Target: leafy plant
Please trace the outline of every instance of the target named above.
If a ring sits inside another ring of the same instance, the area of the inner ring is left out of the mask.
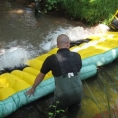
[[[57,115],[65,112],[65,111],[61,109],[57,109],[57,105],[59,104],[59,101],[56,101],[56,105],[51,105],[50,107],[54,108],[54,114],[53,112],[49,112],[48,114],[49,118],[56,118]],[[64,118],[66,118],[66,116],[61,117]]]
[[[57,8],[58,0],[47,0],[45,4],[45,10],[44,8],[45,13],[52,10],[57,10]]]

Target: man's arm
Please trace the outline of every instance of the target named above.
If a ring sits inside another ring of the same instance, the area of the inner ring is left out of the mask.
[[[40,72],[37,76],[32,86],[32,88],[27,91],[26,94],[30,96],[30,95],[34,94],[35,90],[35,89],[41,82],[44,78],[45,76],[46,75]]]

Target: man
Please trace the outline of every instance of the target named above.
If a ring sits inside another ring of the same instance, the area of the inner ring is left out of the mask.
[[[78,111],[79,107],[80,109],[80,105],[82,98],[82,83],[80,77],[80,73],[79,73],[82,66],[82,63],[81,58],[79,54],[75,52],[71,52],[69,49],[70,45],[69,37],[67,35],[63,34],[62,34],[57,37],[57,45],[59,49],[57,52],[57,54],[54,54],[46,58],[46,59],[43,64],[41,69],[40,72],[36,78],[34,83],[32,87],[27,93],[29,95],[33,94],[35,92],[35,88],[39,85],[47,73],[51,70],[53,75],[55,79],[55,85],[54,98],[54,102],[53,104],[58,101],[59,102],[57,108],[56,108],[57,110],[60,109],[64,110],[68,108],[69,111]]]

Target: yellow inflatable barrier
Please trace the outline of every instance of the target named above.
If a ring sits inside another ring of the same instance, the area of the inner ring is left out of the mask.
[[[54,81],[54,79],[51,72],[47,73],[46,77],[36,89],[35,96],[31,96],[29,99],[25,92],[31,87],[35,79],[39,72],[43,62],[49,55],[54,54],[57,52],[58,48],[55,48],[44,54],[37,57],[27,61],[27,63],[28,67],[24,68],[21,72],[21,70],[15,70],[10,73],[5,73],[0,75],[0,118],[2,118],[10,114],[15,111],[23,105],[45,96],[54,91],[55,86]],[[110,63],[117,58],[118,58],[118,32],[109,32],[99,35],[92,35],[87,38],[92,39],[92,40],[87,43],[84,43],[78,46],[74,46],[69,49],[72,51],[78,52],[81,55],[82,59],[82,68],[80,72],[81,78],[81,80],[87,79],[93,76],[97,73],[97,66],[102,66]]]

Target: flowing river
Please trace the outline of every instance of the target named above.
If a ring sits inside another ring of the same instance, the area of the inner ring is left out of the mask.
[[[17,67],[24,66],[26,61],[29,59],[33,58],[42,54],[48,51],[54,47],[56,46],[56,39],[59,34],[65,33],[69,35],[71,40],[76,40],[85,38],[87,35],[102,32],[104,32],[108,27],[104,26],[104,28],[101,28],[101,24],[100,26],[92,27],[88,27],[82,23],[78,21],[70,20],[60,15],[56,15],[42,14],[41,17],[36,17],[34,14],[34,9],[32,5],[27,1],[23,0],[0,0],[0,70],[2,71],[6,69],[7,68],[13,68]],[[101,92],[100,86],[103,86],[103,83],[99,82],[101,77],[101,79],[106,78],[106,80],[105,80],[109,86],[107,86],[109,90],[113,92],[112,97],[112,108],[117,108],[117,105],[118,101],[115,92],[117,93],[117,89],[113,90],[113,87],[117,85],[117,81],[110,79],[113,77],[118,78],[116,74],[117,66],[117,59],[113,64],[100,70],[98,75],[94,77],[87,81],[87,84],[89,84],[89,87],[94,95],[90,94],[90,92],[88,88],[84,82],[83,81],[84,87],[84,94],[85,92],[84,99],[82,104],[82,108],[78,114],[78,118],[94,118],[103,118],[98,116],[100,115],[99,114],[95,114],[100,112],[96,104],[95,103],[94,97],[97,98],[101,108],[103,108],[103,111],[107,111],[105,95],[102,90]],[[42,100],[37,101],[32,105],[27,106],[17,111],[12,115],[7,117],[8,118],[40,118],[38,117],[43,118],[36,110],[38,106],[44,108],[46,103],[48,100],[48,96]],[[106,75],[111,72],[112,77]],[[28,115],[30,111],[31,115]],[[107,79],[110,78],[109,82]],[[115,71],[112,72],[111,69]],[[35,105],[40,104],[37,106]],[[103,107],[101,105],[102,103]]]
[[[25,63],[26,61],[27,60],[43,53],[43,52],[48,51],[53,47],[55,46],[56,37],[60,34],[63,33],[67,32],[70,29],[76,26],[83,25],[79,22],[76,22],[72,20],[69,20],[60,16],[54,16],[46,15],[42,14],[40,18],[35,17],[34,13],[34,9],[28,4],[28,2],[14,0],[12,1],[4,0],[6,1],[1,1],[0,8],[0,34],[0,60],[1,66],[0,64],[0,69],[3,69],[7,67],[13,67],[21,65]]]

